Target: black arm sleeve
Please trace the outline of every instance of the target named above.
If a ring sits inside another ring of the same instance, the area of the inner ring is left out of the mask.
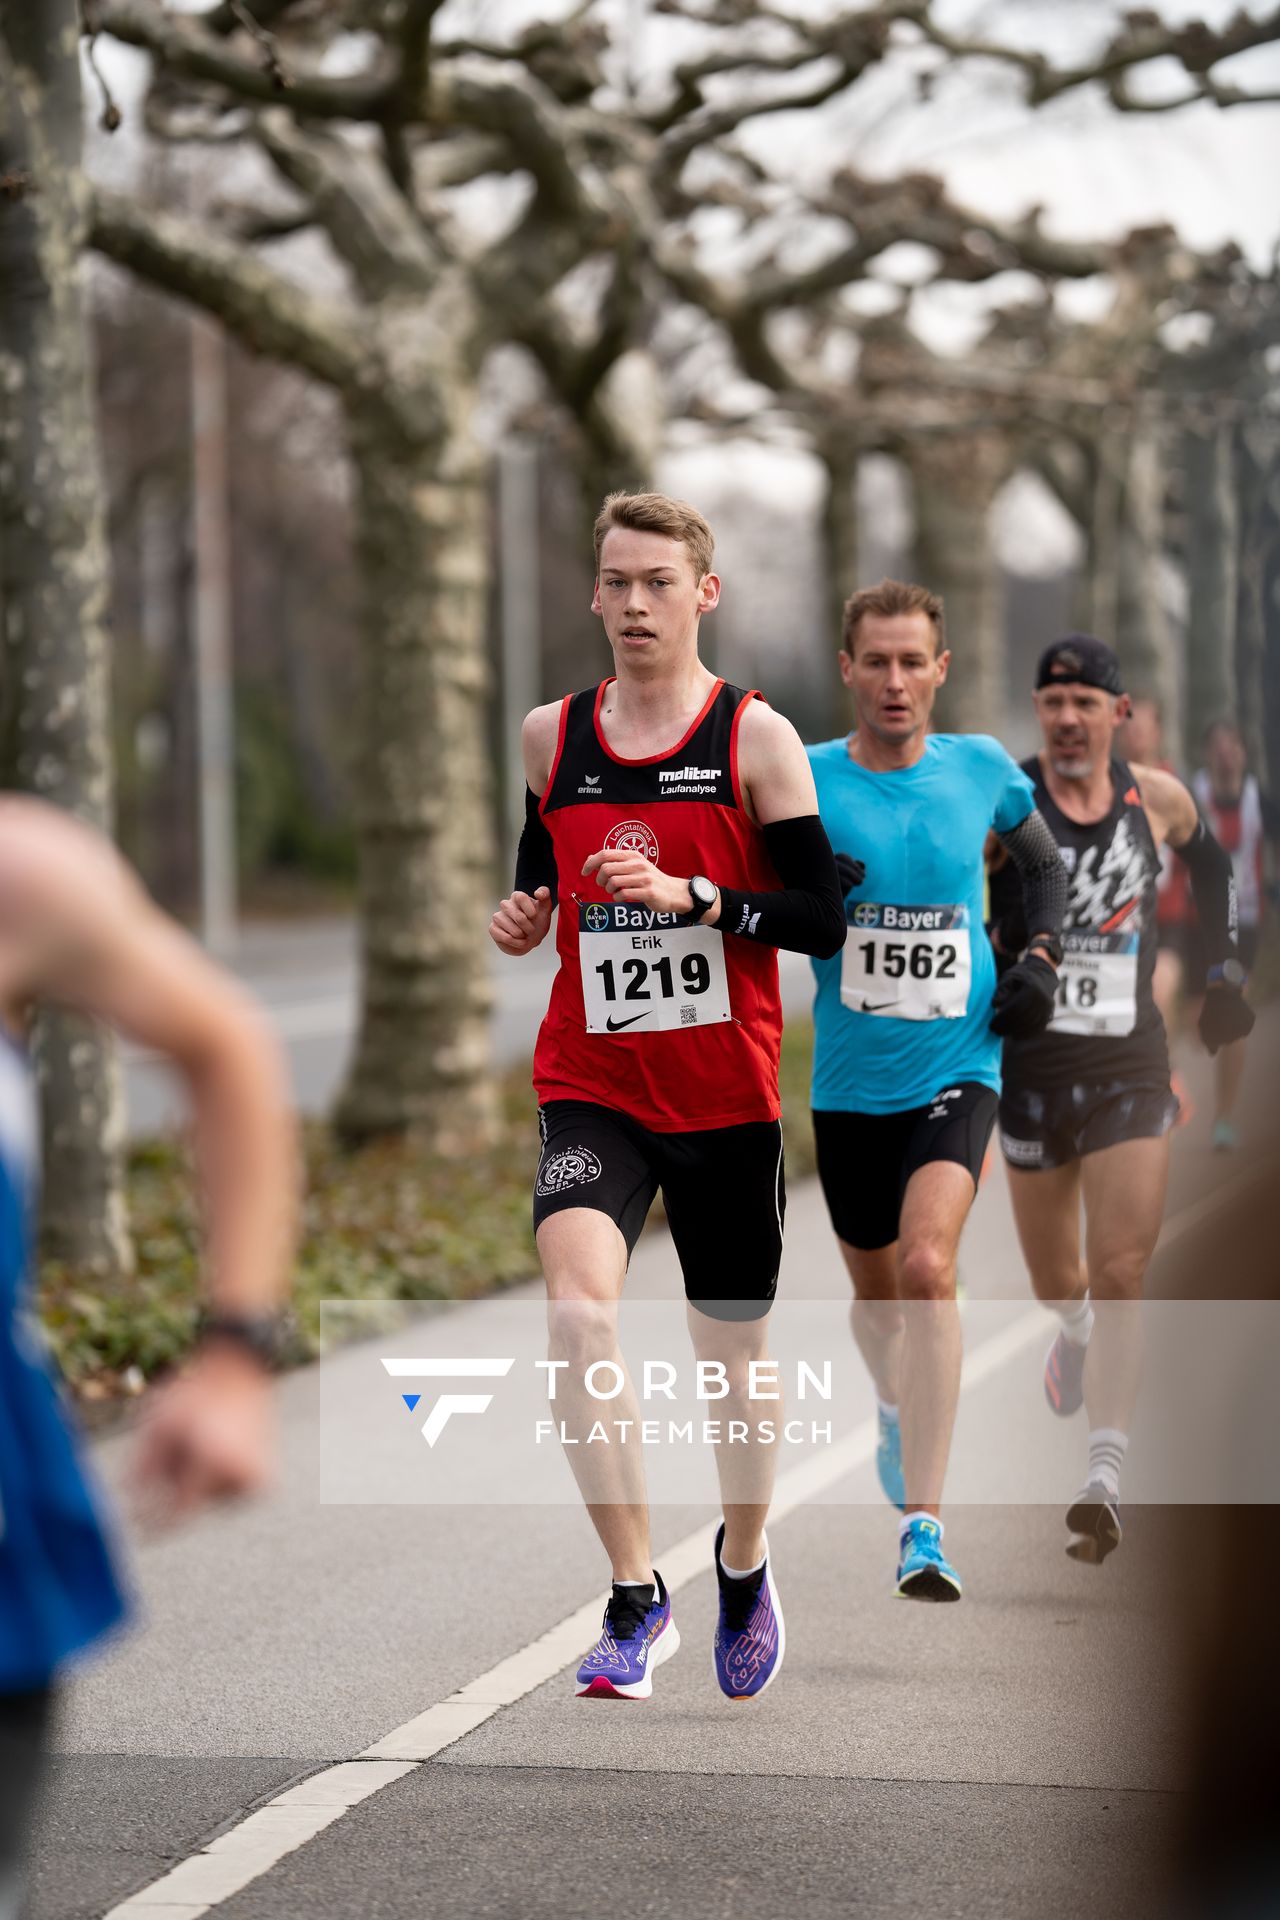
[[[831,958],[843,947],[846,929],[843,901],[830,842],[817,814],[766,824],[762,830],[766,848],[783,885],[782,890],[751,892],[722,886],[717,930],[820,958]]]
[[[555,901],[558,885],[558,873],[551,836],[539,811],[539,797],[526,785],[525,802],[525,823],[518,846],[515,865],[514,890],[533,896],[541,886],[548,886]]]
[[[1007,852],[1020,882],[1020,899],[1015,906],[1010,900],[1011,888],[1002,889],[1007,908],[998,922],[1002,947],[1009,953],[1019,953],[1033,935],[1045,933],[1059,936],[1069,895],[1069,879],[1056,842],[1039,811],[1035,810],[1010,831],[996,835]]]
[[[1200,921],[1205,952],[1211,967],[1227,959],[1238,959],[1236,889],[1231,859],[1200,817],[1191,839],[1173,850],[1187,867],[1194,901]],[[1203,983],[1191,982],[1189,991],[1198,992]]]

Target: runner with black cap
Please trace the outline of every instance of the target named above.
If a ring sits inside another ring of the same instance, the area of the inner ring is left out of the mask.
[[[1073,633],[1049,645],[1039,662],[1034,699],[1045,748],[1022,764],[1071,877],[1056,1007],[1046,1032],[1005,1039],[999,1127],[1019,1237],[1035,1291],[1063,1320],[1046,1362],[1045,1390],[1053,1411],[1066,1416],[1085,1403],[1090,1425],[1087,1483],[1067,1512],[1073,1558],[1098,1563],[1120,1542],[1119,1475],[1136,1398],[1140,1358],[1129,1315],[1104,1314],[1094,1331],[1093,1302],[1136,1302],[1159,1233],[1168,1173],[1168,1132],[1175,1115],[1165,1029],[1153,995],[1159,849],[1168,843],[1185,863],[1206,938],[1207,967],[1200,1033],[1211,1054],[1253,1026],[1237,949],[1232,864],[1206,826],[1187,787],[1168,771],[1128,764],[1114,754],[1114,735],[1129,711],[1118,658],[1096,637]],[[991,879],[991,934],[1001,966],[1013,965],[1027,940],[1019,889],[1009,873],[997,869]],[[1085,1215],[1084,1263],[1078,1234],[1081,1200]]]

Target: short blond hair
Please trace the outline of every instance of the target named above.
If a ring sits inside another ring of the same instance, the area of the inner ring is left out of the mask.
[[[922,611],[931,622],[935,632],[935,653],[942,650],[945,634],[943,598],[924,587],[886,578],[875,586],[856,591],[846,602],[843,610],[842,645],[851,657],[854,652],[859,624],[865,616],[891,618]]]
[[[683,543],[690,554],[698,581],[711,570],[714,552],[714,537],[706,519],[689,504],[655,492],[630,493],[620,490],[607,496],[593,526],[596,567],[598,573],[604,540],[609,530],[619,528],[658,534]]]

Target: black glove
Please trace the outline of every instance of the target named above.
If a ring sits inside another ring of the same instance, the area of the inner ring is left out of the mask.
[[[865,879],[865,863],[846,853],[838,852],[835,856],[835,864],[841,888],[842,898],[847,896],[851,891],[862,885]]]
[[[1045,1030],[1053,1014],[1058,982],[1057,970],[1048,962],[1033,952],[1009,968],[999,980],[993,996],[990,1028],[996,1034],[1017,1039],[1032,1038]]]
[[[1228,985],[1212,985],[1206,990],[1199,1018],[1200,1037],[1210,1055],[1215,1055],[1221,1046],[1246,1038],[1255,1024],[1255,1015],[1239,990]]]

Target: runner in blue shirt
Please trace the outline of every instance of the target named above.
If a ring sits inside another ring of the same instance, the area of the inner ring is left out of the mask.
[[[901,1508],[898,1592],[926,1600],[958,1600],[962,1582],[943,1554],[939,1511],[959,1383],[961,1348],[955,1293],[957,1251],[997,1112],[1001,1035],[1039,1033],[1052,1015],[1067,878],[1054,841],[1036,811],[1031,784],[998,742],[988,736],[928,734],[929,714],[949,668],[940,598],[921,587],[886,580],[846,603],[840,666],[859,713],[853,734],[809,748],[820,810],[846,889],[847,940],[839,957],[814,963],[817,980],[812,1098],[819,1176],[855,1292],[853,1330],[876,1387],[880,1416],[879,1471],[887,1497]],[[993,829],[1022,874],[1031,937],[1026,956],[998,984],[984,925],[984,843]]]
[[[269,1463],[271,1313],[283,1289],[294,1215],[295,1151],[284,1082],[273,1048],[241,992],[151,903],[108,843],[73,819],[33,800],[0,798],[0,1916],[19,1911],[22,1847],[59,1680],[71,1661],[123,1620],[128,1610],[109,1528],[38,1332],[30,1300],[38,1125],[24,1036],[31,1005],[43,999],[104,1018],[168,1057],[187,1082],[192,1101],[208,1224],[210,1310],[198,1352],[188,1370],[157,1393],[144,1424],[134,1479],[157,1520],[183,1515],[212,1498],[251,1491],[264,1481]]]

